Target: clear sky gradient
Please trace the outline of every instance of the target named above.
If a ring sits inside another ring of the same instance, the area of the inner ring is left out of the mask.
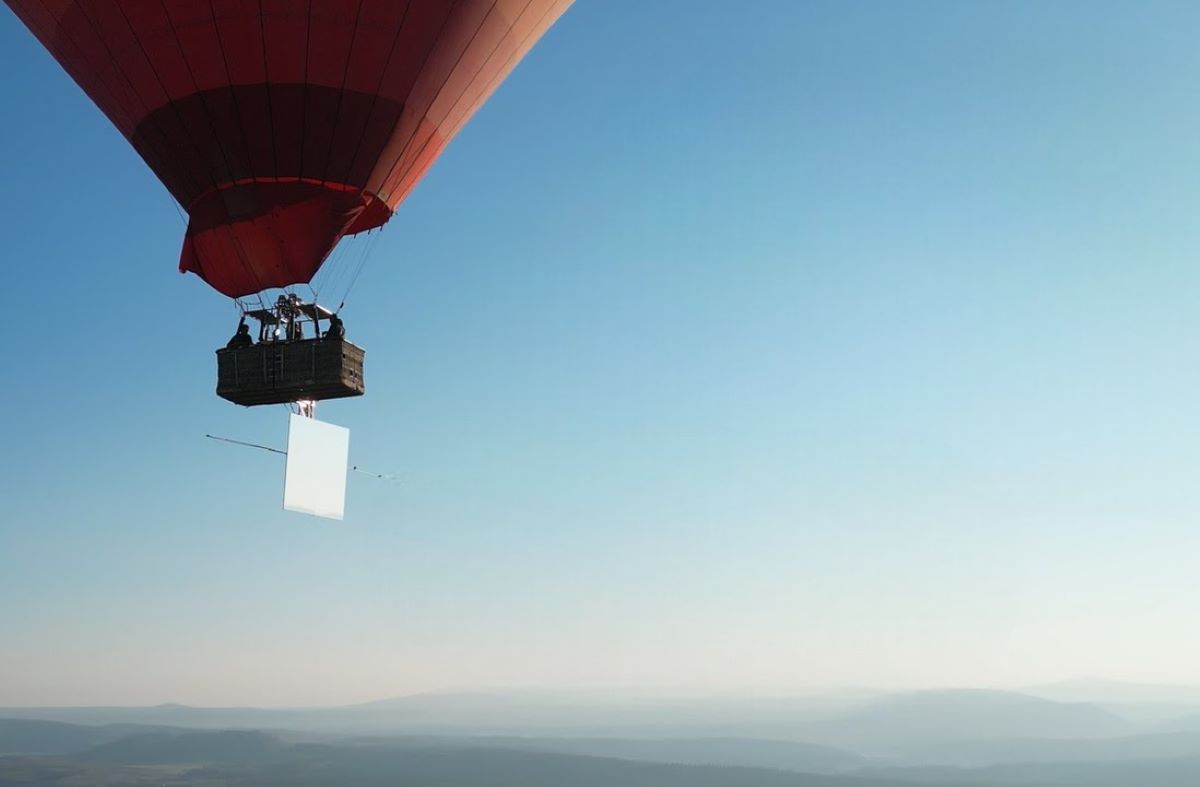
[[[367,397],[322,405],[319,417],[351,428],[351,461],[401,478],[395,485],[352,474],[345,523],[282,513],[280,457],[204,440],[211,433],[282,446],[285,409],[239,409],[214,397],[214,351],[236,326],[235,309],[196,278],[175,272],[184,225],[164,187],[8,10],[0,10],[0,142],[6,365],[0,390],[0,704],[310,704],[348,702],[453,686],[654,687],[686,692],[835,686],[1010,686],[1083,674],[1162,682],[1200,682],[1200,355],[1200,143],[1200,6],[1192,2],[746,2],[579,0],[481,111],[383,231],[344,312],[350,338],[367,348]]]

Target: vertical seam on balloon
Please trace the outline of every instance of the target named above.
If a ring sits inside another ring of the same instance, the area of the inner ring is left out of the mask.
[[[337,139],[337,132],[340,125],[341,111],[344,102],[344,98],[348,76],[349,65],[353,56],[364,0],[359,0],[356,12],[354,26],[344,65],[343,76],[338,94],[338,98],[330,140],[331,148]],[[321,179],[323,184],[327,179],[332,155],[327,156]]]
[[[377,103],[378,97],[383,85],[391,61],[402,33],[414,0],[408,0],[405,6],[383,68],[380,72],[379,79],[371,97],[371,102],[364,124],[363,133],[359,135],[359,139],[349,163],[346,180],[349,180],[361,151],[363,142]],[[361,193],[366,192],[365,183]]]
[[[545,32],[569,6],[572,0],[554,0],[514,50],[492,79],[476,97],[468,108],[450,127],[444,138],[448,141],[453,139],[461,129],[473,116],[527,52],[541,32]],[[551,21],[546,21],[549,16]]]
[[[195,141],[190,132],[188,125],[180,113],[176,104],[151,59],[141,39],[128,16],[118,2],[113,5],[118,9],[142,55],[150,71],[154,76],[167,102],[165,106],[170,108],[189,142],[197,155],[201,170],[204,172],[202,151]],[[212,184],[214,188],[220,185],[214,180]]]
[[[100,33],[95,22],[80,4],[79,9],[83,18],[87,20],[89,26],[96,37],[104,46],[114,67],[113,71],[119,74],[129,86],[131,93],[142,105],[146,118],[152,117],[152,113],[148,104],[136,89],[129,77],[121,68],[117,67],[116,59],[105,38]],[[91,60],[84,53],[83,47],[76,42],[73,37],[68,36],[72,43],[79,51],[85,61]],[[169,140],[156,118],[154,122],[164,143]],[[160,161],[166,161],[165,148],[159,148]],[[42,6],[49,17],[54,18],[43,1]],[[111,95],[116,99],[116,94],[105,85]],[[193,182],[193,186],[198,185],[189,172],[189,177]],[[164,92],[169,102],[169,96]],[[130,114],[131,120],[134,115]]]
[[[271,97],[271,85],[269,69],[269,61],[267,55],[267,38],[265,28],[265,13],[263,9],[263,0],[259,0],[259,17],[262,46],[264,88],[266,93],[267,100],[268,122],[270,129],[268,136],[271,142],[272,158],[272,173],[275,178],[279,177],[279,171],[278,156],[275,139],[273,104]]]
[[[185,130],[185,134],[198,156],[202,171],[205,171],[202,150],[193,137],[188,127],[180,113],[176,103],[172,98],[148,54],[130,19],[118,3],[114,4],[120,11],[133,37],[168,101],[168,105],[174,113],[181,126]],[[245,252],[235,234],[229,231],[236,247],[238,259],[246,269],[255,283],[261,285],[261,281],[245,256]],[[180,54],[190,73],[190,67],[184,54],[172,21],[164,3],[163,11],[176,39],[176,43],[180,50]],[[213,181],[213,186],[218,188],[219,184],[209,171],[210,177]],[[201,261],[201,272],[203,272],[203,262]],[[193,85],[195,86],[194,76]]]
[[[217,128],[212,122],[212,115],[209,111],[209,102],[205,100],[204,93],[196,79],[196,75],[184,49],[184,42],[180,41],[179,33],[167,7],[167,0],[159,0],[163,15],[167,17],[167,24],[170,29],[170,35],[175,38],[175,47],[179,49],[179,57],[187,71],[187,78],[192,80],[192,87],[200,101],[200,106],[204,111],[204,119],[209,121],[209,129],[212,133],[212,140],[216,145],[230,179],[233,179],[233,168],[229,166],[229,158],[220,139],[217,135]],[[227,223],[226,230],[238,253],[238,258],[259,289],[263,290],[263,283],[241,244],[241,239]],[[221,183],[214,177],[214,185],[217,186]],[[198,152],[203,155],[203,151],[197,144]],[[228,210],[225,215],[232,220]],[[204,166],[203,159],[199,165]]]
[[[246,132],[242,112],[232,80],[232,76],[221,34],[221,30],[215,10],[215,4],[210,0],[210,12],[213,23],[214,32],[221,55],[231,100],[234,108],[242,138],[246,160],[251,175],[255,174],[257,170],[252,159],[249,138]]]
[[[548,17],[557,9],[561,9],[558,15],[565,11],[565,6],[560,2],[552,2],[543,14],[517,46],[513,53],[499,70],[495,76],[476,97],[461,119],[457,121],[443,137],[447,142],[455,136],[465,123],[491,94],[511,69],[515,62],[520,60],[523,50],[527,51],[527,44],[541,32],[549,27],[543,24]],[[518,21],[532,3],[532,0],[515,19],[508,32],[512,31]],[[453,113],[454,107],[458,106],[457,100],[443,120],[448,120]],[[478,75],[483,69],[482,65],[468,85],[473,83]],[[417,160],[428,144],[428,140],[418,154]],[[499,44],[493,49],[493,53],[499,48]],[[409,173],[405,171],[405,178]]]
[[[449,70],[446,77],[439,88],[433,94],[425,110],[426,112],[437,99],[462,60],[489,17],[496,8],[496,2],[494,2],[488,12],[484,14],[478,26],[459,55],[454,64]],[[417,72],[418,74],[422,73],[432,54],[437,48],[442,35],[449,20],[454,14],[459,4],[456,2],[455,8],[448,12],[442,23],[432,44],[426,52],[421,65]],[[366,250],[360,263],[351,280],[346,292],[342,298],[342,303],[344,303],[362,271],[366,261]],[[400,150],[403,151],[411,142],[420,126],[419,121],[414,128],[413,133],[405,144]],[[391,171],[400,158],[399,153],[388,171],[388,177],[390,177]],[[380,182],[380,191],[385,183],[387,178]],[[393,126],[393,133],[396,127]],[[414,80],[414,87],[416,83]]]
[[[304,70],[302,96],[302,110],[300,132],[299,158],[297,176],[304,177],[304,167],[305,149],[307,137],[307,116],[309,93],[308,69],[309,65],[312,19],[312,0],[308,0],[306,16],[306,28],[304,62]]]
[[[486,67],[505,40],[516,27],[517,23],[522,19],[533,4],[533,0],[529,0],[522,10],[513,20],[508,29],[489,53],[467,83],[468,90]],[[407,177],[413,166],[418,162],[433,138],[432,134],[422,145],[420,149],[412,159],[410,165],[402,170],[401,181]],[[547,17],[555,5],[551,4],[514,51],[514,55],[520,51],[521,46],[533,36],[540,27],[543,20]],[[454,115],[455,110],[466,96],[468,91],[466,91],[453,103],[439,122],[444,123]],[[453,127],[450,132],[442,135],[445,145],[455,134],[458,129]],[[504,69],[512,59],[511,56],[498,73],[497,81],[504,72]],[[488,86],[485,84],[485,89],[478,95],[486,97]],[[470,106],[467,115],[468,118],[471,113]],[[389,172],[389,178],[393,174]],[[381,187],[386,185],[386,181]]]
[[[95,22],[80,4],[79,8],[80,14],[87,22],[95,38],[103,44],[108,55],[112,72],[124,80],[129,89],[129,96],[142,105],[142,120],[151,116],[151,112],[147,103],[134,86],[128,75],[121,69],[114,53],[99,30]],[[102,88],[126,116],[130,127],[127,139],[132,144],[134,131],[141,121],[135,120],[137,116],[135,108],[128,105],[119,92],[114,90],[101,76],[104,68],[95,68],[95,79],[91,84]],[[153,125],[160,138],[160,143],[152,146],[147,139],[147,153],[151,153],[161,166],[167,159],[165,152],[168,138],[156,119]],[[91,61],[78,41],[69,33],[64,37],[78,53],[81,65],[91,65]],[[38,1],[46,18],[55,23],[52,28],[65,30],[57,21],[43,0]],[[178,211],[178,200],[168,187],[164,185]],[[146,159],[145,154],[135,146],[135,150]],[[147,159],[147,163],[154,169],[154,164]],[[82,88],[84,82],[77,79]],[[64,66],[64,70],[71,71]]]
[[[93,84],[102,88],[107,95],[120,109],[128,117],[131,127],[134,122],[134,116],[125,105],[118,95],[100,76],[102,69],[95,69]],[[44,45],[53,54],[49,42],[54,40],[56,32],[61,31],[66,32],[61,23],[48,8],[43,0],[38,0],[38,4],[41,8],[43,14],[50,24],[46,31],[47,41]],[[90,59],[85,54],[81,45],[76,41],[72,35],[67,34],[64,37],[76,51],[79,56],[80,65],[90,65]],[[62,64],[64,69],[83,87],[82,81],[79,77],[85,76],[81,70],[78,76],[64,64]],[[101,38],[89,17],[81,9],[81,13],[88,22],[97,38]],[[18,18],[25,22],[36,37],[40,39],[30,20],[26,20],[18,15]],[[110,54],[110,58],[115,66],[115,61]],[[85,95],[88,92],[84,88]],[[15,5],[13,9],[16,14]]]
[[[460,53],[454,64],[448,71],[446,76],[423,111],[427,113],[433,106],[456,71],[490,16],[496,11],[498,3],[494,1],[489,11],[485,14],[471,37]],[[415,138],[420,128],[419,122],[414,128],[412,134],[401,148],[388,170],[386,175],[379,183],[378,191],[382,194],[397,165],[405,158],[404,153]],[[525,7],[526,11],[533,0],[527,0]],[[427,145],[428,139],[421,147],[422,152]],[[509,29],[511,32],[512,24]]]
[[[354,25],[344,65],[343,76],[338,94],[338,101],[335,113],[335,119],[331,133],[330,140],[331,150],[336,142],[348,76],[348,69],[354,53],[354,48],[360,23],[364,0],[358,0]],[[327,181],[330,167],[333,156],[327,156],[321,179],[323,185]],[[328,258],[328,263],[322,263],[320,270],[328,265],[333,266],[337,263],[335,258],[337,246]]]
[[[449,20],[454,14],[460,4],[457,0],[455,6],[452,10],[448,12],[441,25],[436,36],[434,38],[433,42],[425,54],[421,66],[417,71],[418,77],[414,82],[413,86],[414,88],[428,62],[431,55],[437,48],[442,35]],[[413,132],[403,146],[400,148],[400,152],[387,171],[389,176],[396,163],[399,159],[403,151],[411,141],[420,127],[420,120],[418,119],[414,128]],[[433,95],[426,109],[431,106],[433,102],[440,93],[441,89],[444,89],[445,84],[449,77],[453,72],[461,58],[461,53],[460,57],[450,69],[447,79],[443,81],[442,85]],[[403,118],[403,111],[410,109],[406,100],[401,115],[397,118],[397,122],[393,126],[392,133],[394,133],[399,123]],[[385,198],[382,193],[382,188],[387,178],[380,181],[378,187],[373,191],[380,194],[381,198]],[[481,20],[480,26],[475,32],[467,43],[466,48],[470,47],[470,41],[473,41],[475,36],[482,27],[483,21]],[[369,177],[366,184],[369,185],[371,180]],[[489,14],[484,14],[484,21]],[[493,2],[492,8],[495,8],[495,2]],[[388,139],[391,138],[389,133]]]
[[[160,0],[160,4],[188,75],[189,79],[192,83],[194,92],[198,99],[205,118],[209,125],[213,140],[224,164],[227,176],[227,183],[236,180],[224,144],[217,133],[205,94],[200,88],[176,27],[165,0]],[[214,179],[218,185],[221,181],[215,178]]]
[[[118,2],[113,2],[113,6],[119,11],[148,68],[153,75],[161,90],[168,106],[174,111],[177,120],[191,142],[190,134],[186,134],[187,128],[161,78],[154,66],[145,49],[131,22]],[[157,117],[157,110],[151,111],[148,103],[140,94],[129,77],[123,70],[118,68],[117,71],[124,77],[132,92],[141,102],[146,112],[146,119],[153,118],[154,125],[158,128],[166,143],[168,138]],[[79,8],[100,40],[104,43],[115,63],[115,59],[92,19],[83,9],[80,3]],[[201,185],[195,178],[195,174],[186,169],[188,179],[190,179],[195,190]],[[199,273],[203,275],[203,265],[201,261]],[[196,147],[193,140],[191,146]]]
[[[476,98],[461,119],[457,121],[446,138],[451,140],[491,94],[521,58],[523,50],[527,51],[526,46],[531,39],[538,35],[538,31],[546,31],[553,23],[554,19],[548,24],[544,24],[547,17],[551,15],[555,10],[559,10],[558,17],[565,11],[569,1],[565,4],[559,1],[553,2],[527,35],[520,42],[514,52],[499,70],[496,75]]]

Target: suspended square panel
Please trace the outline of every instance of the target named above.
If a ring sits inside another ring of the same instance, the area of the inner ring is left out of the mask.
[[[349,429],[318,421],[312,418],[294,414],[290,416],[283,505],[284,509],[339,520],[343,519],[348,461]]]

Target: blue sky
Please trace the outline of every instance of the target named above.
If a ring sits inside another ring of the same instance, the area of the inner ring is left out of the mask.
[[[1200,184],[1198,7],[1187,2],[746,2],[580,0],[455,141],[383,232],[344,313],[351,338],[368,349],[366,398],[323,405],[320,417],[350,427],[352,461],[402,478],[395,486],[352,474],[344,524],[282,513],[279,457],[205,441],[206,432],[282,446],[287,422],[283,408],[242,410],[215,398],[213,355],[237,321],[226,300],[175,269],[184,226],[163,186],[9,12],[0,13],[0,94],[11,112],[0,133],[7,187],[0,198],[11,366],[0,389],[5,450],[0,457],[0,704],[85,703],[307,704],[345,702],[446,687],[509,686],[791,690],[834,685],[1013,685],[1085,674],[1164,682],[1197,681],[1200,376],[1196,359]]]

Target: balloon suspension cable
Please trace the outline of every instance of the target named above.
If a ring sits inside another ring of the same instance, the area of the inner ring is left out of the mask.
[[[181,205],[172,194],[168,190],[168,198],[172,206],[175,210],[185,228],[187,227],[188,222],[188,218],[186,217]]]
[[[337,277],[337,273],[340,268],[341,261],[346,255],[347,243],[339,242],[326,261],[318,270],[314,278],[319,280],[319,291],[326,292],[335,292],[333,283]]]
[[[336,311],[340,312],[354,287],[367,262],[382,231],[378,232],[372,230],[368,232],[368,237],[349,283]]]
[[[320,290],[330,296],[330,301],[338,300],[338,306],[332,310],[336,313],[340,313],[371,255],[377,243],[380,233],[373,229],[365,232],[366,237],[361,239],[361,235],[354,238],[355,250],[349,252],[350,247],[344,242],[339,244],[328,262],[321,270],[329,272],[322,278]],[[336,297],[340,291],[341,298]]]

